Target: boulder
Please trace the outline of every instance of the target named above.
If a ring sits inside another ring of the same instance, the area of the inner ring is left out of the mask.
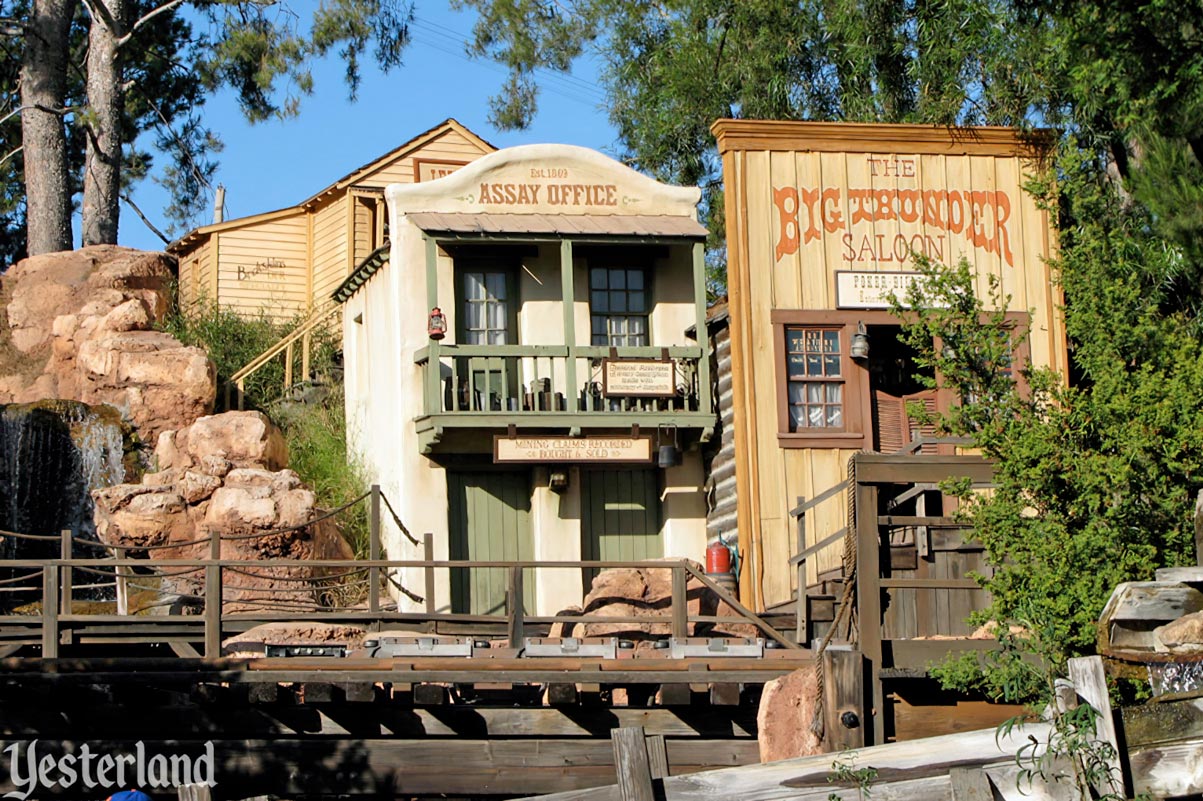
[[[1196,654],[1203,653],[1203,612],[1193,612],[1154,629],[1153,636],[1156,651],[1177,654]]]
[[[140,484],[125,484],[94,491],[96,532],[103,543],[131,548],[131,555],[153,558],[204,559],[210,554],[210,537],[220,536],[220,558],[235,560],[265,560],[262,567],[224,571],[226,611],[274,609],[288,611],[316,606],[315,589],[303,580],[320,576],[322,569],[273,565],[270,560],[349,559],[354,555],[331,520],[308,524],[320,515],[315,496],[291,470],[281,469],[287,455],[282,434],[267,418],[256,412],[231,412],[199,419],[191,427],[162,433],[156,454],[161,471],[144,474]],[[203,580],[197,572],[165,579],[166,591],[183,596],[203,595]]]
[[[279,622],[259,625],[225,640],[222,644],[223,655],[234,657],[262,658],[266,645],[344,645],[350,651],[360,647],[367,633],[365,629],[355,626],[314,622]]]
[[[287,446],[282,432],[263,413],[252,411],[240,411],[202,417],[186,428],[161,434],[156,447],[155,456],[159,469],[193,470],[215,477],[225,477],[237,469],[247,470],[279,471],[288,464]],[[251,477],[247,477],[234,483],[242,484]]]
[[[187,347],[166,333],[154,330],[169,309],[176,262],[168,254],[144,252],[115,246],[91,246],[80,250],[41,255],[20,261],[2,277],[8,328],[0,333],[21,356],[22,361],[43,365],[31,374],[24,365],[0,363],[0,402],[29,402],[50,398],[71,399],[90,404],[106,403],[119,409],[145,442],[155,442],[162,431],[182,428],[212,410],[216,392],[215,367],[201,348]]]
[[[761,763],[824,753],[822,739],[811,730],[822,688],[819,679],[817,666],[807,666],[764,684],[757,716],[757,735]]]
[[[601,571],[595,578],[583,604],[583,615],[608,617],[661,617],[664,622],[630,623],[587,623],[572,627],[565,624],[563,636],[592,637],[617,637],[636,640],[661,639],[671,635],[671,626],[667,618],[672,603],[672,570],[668,568],[620,568]],[[711,615],[736,616],[735,612],[716,593],[691,575],[685,585],[688,615]],[[738,623],[689,623],[686,636],[699,637],[754,638],[762,635],[754,625]],[[702,567],[694,562],[699,572]]]

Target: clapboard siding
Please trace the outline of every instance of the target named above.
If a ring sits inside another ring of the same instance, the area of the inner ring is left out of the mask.
[[[314,293],[316,302],[320,303],[329,299],[330,295],[346,276],[347,250],[346,233],[346,208],[344,202],[332,201],[321,206],[313,215],[313,237]]]
[[[796,550],[796,526],[788,513],[800,497],[813,498],[845,478],[848,458],[862,447],[858,441],[836,448],[780,438],[778,380],[785,370],[773,318],[805,320],[804,314],[839,310],[837,271],[871,272],[914,271],[911,249],[950,266],[965,258],[975,273],[977,294],[986,301],[992,277],[1001,284],[1007,311],[1032,314],[1028,345],[1032,362],[1066,372],[1065,332],[1058,310],[1061,301],[1047,265],[1054,244],[1047,216],[1022,187],[1039,168],[1038,150],[1011,131],[963,134],[915,126],[842,126],[721,121],[715,128],[723,156],[728,226],[728,270],[732,334],[733,400],[740,545],[747,569],[740,572],[745,600],[769,606],[789,599],[794,577],[787,560]],[[807,513],[806,542],[811,545],[842,527],[847,521],[847,497],[836,496]],[[808,580],[839,565],[841,549],[838,543],[808,562]],[[948,214],[927,214],[924,193],[943,191]],[[845,319],[876,315],[870,325],[887,323],[883,311],[859,311],[845,297]],[[869,409],[868,377],[858,389]],[[953,219],[953,201],[960,201],[961,219]],[[907,166],[886,170],[881,159]],[[872,441],[871,420],[862,422]]]
[[[324,304],[352,269],[382,243],[384,205],[377,206],[377,196],[388,183],[413,183],[415,158],[436,162],[470,162],[493,149],[465,132],[459,124],[450,120],[344,178],[296,206],[239,220],[232,220],[195,230],[170,247],[180,260],[180,300],[186,307],[205,297],[247,316],[265,314],[282,321]]]
[[[383,187],[391,183],[411,183],[415,182],[414,160],[469,162],[492,151],[481,147],[455,130],[449,130],[445,134],[430,142],[408,157],[394,161],[369,174],[357,183],[363,185]]]
[[[376,198],[356,197],[354,204],[354,251],[353,262],[357,265],[375,249],[374,236]]]
[[[308,302],[307,288],[308,274],[308,224],[305,214],[300,210],[294,215],[223,232],[221,238],[218,284],[218,296],[222,304],[251,315],[262,314],[280,321],[289,320],[304,312]]]

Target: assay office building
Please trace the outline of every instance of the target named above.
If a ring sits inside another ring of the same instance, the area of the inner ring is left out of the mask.
[[[699,445],[714,429],[709,352],[705,332],[704,230],[695,217],[700,190],[662,185],[594,151],[569,146],[543,145],[511,148],[487,155],[436,181],[387,187],[391,252],[387,262],[364,263],[334,293],[343,308],[348,426],[352,449],[394,502],[399,518],[411,532],[434,532],[435,558],[481,560],[637,560],[673,556],[700,558],[706,546],[703,462]],[[435,607],[460,612],[495,613],[505,605],[506,570],[492,568],[440,569]],[[527,612],[552,613],[580,603],[594,570],[559,568],[526,571],[524,589]],[[422,549],[397,530],[384,540],[389,557],[422,559]],[[397,576],[401,586],[422,587],[421,568]]]

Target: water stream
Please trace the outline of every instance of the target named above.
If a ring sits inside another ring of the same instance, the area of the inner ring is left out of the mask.
[[[1196,659],[1179,661],[1148,663],[1147,665],[1151,689],[1154,696],[1173,694],[1196,693],[1203,689],[1203,661]]]
[[[55,400],[24,404],[0,405],[0,530],[30,534],[55,534],[66,528],[85,538],[95,538],[91,490],[133,479],[134,451],[128,427],[122,423],[119,412],[108,406],[91,406],[74,401]],[[0,558],[36,558],[57,556],[59,546],[54,542],[40,542],[4,537],[0,539]]]

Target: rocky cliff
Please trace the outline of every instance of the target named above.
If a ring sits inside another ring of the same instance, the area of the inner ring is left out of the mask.
[[[0,403],[26,402],[52,398],[112,405],[132,424],[143,441],[154,444],[162,431],[182,428],[212,411],[216,390],[215,367],[201,348],[188,347],[154,327],[169,312],[175,261],[167,254],[138,251],[114,246],[94,246],[76,250],[23,259],[0,278],[0,299],[8,329],[0,332]]]

